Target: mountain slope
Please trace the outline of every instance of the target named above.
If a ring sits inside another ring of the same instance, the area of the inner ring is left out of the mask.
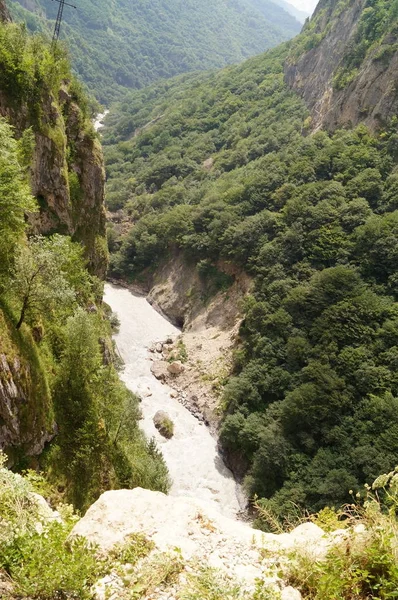
[[[303,98],[311,110],[314,128],[325,127],[332,130],[339,126],[354,125],[361,121],[372,128],[383,126],[398,110],[398,49],[398,0],[351,0],[343,5],[335,0],[321,0],[311,21],[306,27],[296,44],[286,66],[286,80]]]
[[[77,10],[65,7],[61,38],[67,39],[76,72],[84,80],[100,101],[106,103],[119,95],[123,88],[138,88],[162,77],[169,77],[183,72],[220,67],[258,53],[295,35],[301,29],[298,21],[270,0],[205,0],[201,2],[174,0],[141,0],[137,3],[126,0],[116,0],[111,3],[104,1],[80,0]],[[19,4],[12,2],[10,6],[16,19],[25,19],[30,28],[46,29],[43,15],[51,20],[48,27],[52,28],[58,5],[50,0],[19,0]]]
[[[113,273],[150,282],[153,270],[178,256],[205,281],[212,281],[214,290],[226,288],[240,268],[253,278],[253,295],[247,299],[233,375],[225,387],[222,402],[225,410],[221,439],[230,456],[247,462],[246,486],[249,492],[265,497],[266,506],[282,516],[292,511],[292,505],[314,510],[350,502],[349,490],[359,490],[362,484],[395,466],[398,444],[398,383],[395,364],[398,340],[396,265],[398,229],[396,119],[392,118],[381,131],[370,132],[357,116],[356,128],[311,134],[312,122],[302,98],[286,84],[285,69],[319,39],[316,28],[322,13],[327,31],[345,20],[352,24],[352,11],[358,0],[345,3],[322,1],[310,28],[293,41],[242,64],[210,74],[184,76],[131,94],[110,115],[104,135],[110,209],[119,210],[110,229]],[[387,19],[375,40],[360,39],[343,55],[324,54],[324,65],[332,73],[342,64],[349,65],[358,41],[364,65],[379,39],[387,39],[397,20]],[[387,52],[394,57],[397,49],[393,37]],[[371,13],[363,3],[359,23]],[[374,89],[376,103],[383,97],[384,90]],[[380,10],[384,1],[378,0],[372,8]]]
[[[77,81],[72,79],[69,65],[61,52],[52,53],[47,45],[40,39],[31,38],[22,26],[11,23],[0,26],[0,117],[5,117],[15,129],[18,137],[31,128],[32,141],[31,184],[33,193],[40,205],[40,213],[34,216],[31,223],[36,233],[46,233],[61,232],[73,236],[75,240],[83,243],[93,271],[101,276],[105,273],[107,260],[105,237],[104,191],[104,171],[102,151],[92,125],[89,107]],[[89,213],[90,223],[86,222]]]

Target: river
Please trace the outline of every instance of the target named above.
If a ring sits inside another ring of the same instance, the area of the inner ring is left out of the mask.
[[[136,295],[129,290],[106,283],[104,299],[118,316],[120,321],[120,330],[114,337],[116,344],[125,364],[121,377],[129,389],[142,397],[141,407],[143,418],[140,423],[143,430],[149,438],[154,437],[163,454],[172,480],[171,495],[196,497],[217,506],[220,511],[229,516],[235,516],[240,509],[238,487],[230,471],[224,464],[217,448],[217,441],[206,426],[200,422],[176,399],[170,396],[171,388],[157,380],[150,371],[151,364],[148,349],[154,342],[163,341],[169,336],[176,338],[180,331],[159,314],[147,301],[143,296]],[[174,435],[169,441],[159,434],[153,423],[153,417],[158,410],[165,410],[174,423]]]
[[[93,121],[94,130],[98,132],[103,126],[103,121],[109,112],[109,110],[105,108],[104,113],[98,113]]]

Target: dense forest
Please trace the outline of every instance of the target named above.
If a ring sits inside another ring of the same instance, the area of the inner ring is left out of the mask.
[[[198,273],[216,275],[222,260],[238,265],[253,277],[253,294],[246,300],[245,317],[241,330],[242,343],[235,356],[234,373],[224,390],[225,417],[220,437],[225,447],[244,456],[248,467],[245,485],[250,494],[262,497],[262,504],[282,516],[299,507],[315,511],[326,505],[341,505],[364,483],[395,466],[398,449],[398,386],[396,363],[398,345],[396,268],[398,212],[397,199],[397,119],[375,135],[361,125],[351,130],[310,133],[311,120],[302,101],[284,84],[283,62],[313,43],[311,28],[302,37],[264,55],[214,74],[184,76],[131,94],[114,110],[104,136],[108,176],[108,207],[130,217],[135,226],[121,239],[113,225],[110,229],[111,269],[115,275],[135,278],[160,264],[166,254],[177,249],[197,265]],[[388,11],[395,7],[379,0],[372,15],[373,22],[391,25]],[[370,9],[363,13],[365,21],[370,18]]]
[[[55,111],[61,114],[65,107],[57,97],[62,82],[66,96],[65,81],[69,82],[69,92],[80,87],[73,80],[66,57],[58,50],[54,53],[40,37],[30,37],[23,26],[0,23],[0,83],[3,101],[12,103],[26,117],[25,101],[28,97],[34,125],[17,131],[4,118],[0,118],[0,344],[2,365],[0,376],[2,447],[10,434],[12,443],[8,445],[9,459],[17,470],[31,465],[27,438],[38,448],[45,431],[44,442],[54,438],[40,458],[40,465],[60,500],[72,502],[76,508],[85,509],[105,488],[143,486],[167,491],[169,485],[167,469],[160,454],[152,442],[147,442],[138,427],[140,415],[138,400],[120,381],[117,370],[118,360],[111,343],[112,314],[102,303],[103,282],[90,270],[84,247],[67,236],[56,233],[49,236],[34,235],[31,227],[43,198],[36,200],[30,192],[30,168],[39,132],[44,130],[56,140],[65,140],[65,127],[62,121],[54,118]],[[95,138],[85,97],[80,90],[74,102],[80,102],[82,125]],[[52,106],[53,129],[47,126],[46,101]],[[70,173],[70,187],[79,190],[77,174]],[[76,152],[76,140],[68,139],[68,156]]]
[[[129,88],[140,88],[156,80],[186,72],[225,66],[256,54],[294,36],[300,31],[300,23],[291,15],[271,0],[215,0],[196,1],[164,0],[131,2],[127,0],[119,0],[111,4],[103,0],[94,3],[90,0],[80,0],[76,10],[65,7],[61,38],[67,42],[75,71],[99,101],[105,104],[122,95]],[[16,21],[24,20],[31,31],[51,32],[59,5],[51,0],[40,0],[30,3],[15,0],[8,5]]]

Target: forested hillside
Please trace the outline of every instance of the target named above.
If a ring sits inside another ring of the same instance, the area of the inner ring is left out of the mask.
[[[99,101],[106,104],[129,88],[140,88],[160,78],[165,78],[185,72],[220,67],[249,57],[292,37],[300,31],[300,22],[271,0],[205,0],[201,2],[174,0],[141,0],[137,2],[118,0],[111,4],[105,1],[79,0],[76,10],[65,8],[61,38],[67,41],[75,71],[83,79]],[[15,20],[25,20],[30,30],[52,31],[58,7],[52,0],[14,1],[9,4]]]
[[[197,265],[198,273],[215,276],[225,260],[239,266],[254,278],[254,292],[246,301],[245,318],[241,331],[242,342],[235,358],[235,370],[224,391],[225,418],[220,437],[226,449],[244,456],[247,464],[246,489],[260,496],[277,514],[286,515],[296,506],[314,509],[347,502],[362,484],[395,466],[398,449],[398,387],[396,359],[398,345],[396,268],[398,215],[397,194],[397,119],[391,115],[376,134],[360,124],[353,129],[311,132],[312,121],[302,100],[284,83],[284,68],[308,41],[306,32],[294,42],[216,74],[185,76],[129,95],[109,119],[105,135],[109,207],[131,217],[134,227],[121,240],[114,226],[110,231],[112,273],[132,278],[141,277],[177,249]],[[364,18],[372,11],[389,10],[389,2],[361,1]],[[336,3],[324,1],[321,7],[333,10]],[[347,10],[359,4],[353,0],[344,4]]]

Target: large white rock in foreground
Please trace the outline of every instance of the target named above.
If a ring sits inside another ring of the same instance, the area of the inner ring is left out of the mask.
[[[116,544],[122,543],[131,533],[141,533],[154,542],[158,550],[165,551],[175,548],[180,548],[184,559],[189,560],[193,558],[210,566],[225,571],[233,577],[250,585],[258,578],[266,578],[270,567],[269,560],[265,561],[260,549],[264,547],[276,555],[295,548],[302,548],[317,555],[322,554],[330,544],[330,537],[326,537],[323,531],[313,523],[305,523],[288,534],[274,535],[261,532],[242,522],[231,519],[220,514],[211,505],[191,498],[167,496],[161,493],[137,488],[133,490],[120,490],[105,492],[73,529],[72,535],[79,535],[100,546],[103,551],[108,551]]]
[[[186,559],[198,554],[206,554],[211,546],[241,544],[251,549],[254,538],[260,544],[264,534],[260,531],[254,530],[244,523],[224,516],[217,512],[212,505],[192,498],[168,496],[160,492],[151,491],[140,488],[129,490],[106,491],[88,510],[84,517],[77,524],[71,533],[83,536],[106,551],[110,550],[115,544],[122,543],[129,534],[140,532],[154,542],[159,550],[166,550],[170,548],[179,547]]]

